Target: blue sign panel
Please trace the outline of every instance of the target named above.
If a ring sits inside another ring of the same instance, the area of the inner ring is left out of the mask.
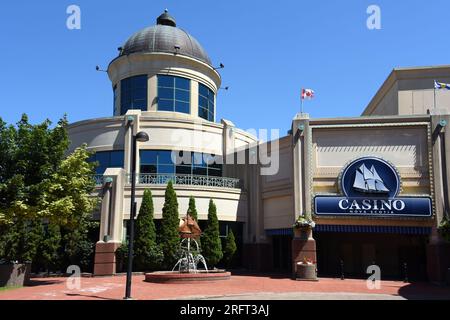
[[[315,215],[319,215],[373,216],[406,216],[429,217],[432,215],[432,205],[430,197],[398,197],[400,190],[400,177],[395,167],[388,162],[380,158],[374,157],[362,157],[352,162],[344,169],[340,178],[340,187],[344,196],[318,196],[314,197]]]
[[[387,198],[353,198],[329,196],[316,196],[314,199],[315,211],[316,215],[333,215],[338,216],[342,215],[349,216],[406,216],[429,217],[432,215],[431,199],[428,197],[416,197],[412,198],[408,197],[401,197],[389,199]]]

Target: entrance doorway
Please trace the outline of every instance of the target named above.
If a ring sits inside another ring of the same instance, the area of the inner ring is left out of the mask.
[[[426,246],[427,236],[421,235],[386,234],[364,233],[346,233],[318,232],[314,234],[317,246],[318,272],[319,276],[330,277],[341,277],[342,266],[345,278],[368,278],[366,271],[368,266],[375,264],[381,268],[381,278],[403,280],[406,272],[409,280],[426,280]]]
[[[272,251],[273,263],[273,270],[277,272],[290,273],[292,269],[292,263],[291,259],[292,253],[291,254],[292,242],[292,236],[280,236],[272,236],[272,247],[273,253]]]

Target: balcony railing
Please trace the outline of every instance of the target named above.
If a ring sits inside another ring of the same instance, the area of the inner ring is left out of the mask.
[[[192,175],[170,174],[138,174],[137,176],[136,183],[143,185],[150,185],[167,184],[170,180],[175,185],[207,186],[208,187],[235,188],[240,188],[240,180],[235,178],[221,177],[208,176]],[[131,183],[131,174],[128,174],[128,183]]]
[[[95,181],[96,186],[101,186],[103,184],[104,178],[103,174],[95,174],[93,177]]]
[[[170,174],[137,174],[136,179],[136,185],[164,185],[171,181],[175,185],[205,186],[208,187],[233,188],[241,188],[240,180],[235,178],[221,177],[208,176],[192,175]],[[97,186],[103,185],[103,175],[93,175]],[[127,174],[127,183],[130,184],[131,182],[131,174]]]

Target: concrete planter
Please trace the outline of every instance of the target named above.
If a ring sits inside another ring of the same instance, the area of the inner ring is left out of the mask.
[[[0,264],[0,287],[23,286],[27,284],[30,278],[31,268],[31,263],[21,264],[15,264],[11,263],[9,264]]]
[[[301,227],[294,227],[294,237],[301,240],[306,241],[310,239],[312,239],[312,228],[308,226],[303,226]]]
[[[310,264],[298,263],[297,266],[296,279],[299,280],[304,280],[317,281],[316,266],[315,264]]]

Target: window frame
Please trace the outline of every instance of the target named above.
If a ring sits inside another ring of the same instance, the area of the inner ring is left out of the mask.
[[[198,116],[203,119],[209,121],[214,122],[215,120],[215,95],[214,91],[210,89],[207,85],[204,84],[199,82],[198,85],[199,85],[198,92]],[[205,100],[207,105],[203,105],[202,98]],[[206,118],[202,113],[202,112],[206,112]],[[205,91],[206,90],[207,97],[205,94],[201,91]]]
[[[141,74],[122,79],[120,82],[120,114],[125,115],[128,110],[135,110],[148,111],[148,74]],[[132,81],[136,81],[138,78],[142,78],[144,86],[134,86]],[[141,99],[137,99],[137,94],[135,93],[139,90],[143,90],[145,93]],[[143,105],[139,107],[135,107],[134,104],[138,101],[144,101]],[[127,107],[123,106],[128,103]]]
[[[186,114],[191,114],[191,79],[183,77],[169,75],[157,74],[157,110],[159,111],[176,112]],[[170,97],[161,96],[163,90],[168,92],[172,91]],[[167,103],[167,107],[164,109],[160,109],[160,102],[164,102]],[[187,95],[188,100],[178,99],[181,94]],[[168,77],[173,82],[170,84],[167,83]],[[183,82],[188,85],[186,86],[181,85]],[[160,81],[163,79],[165,83],[160,83]],[[180,86],[176,83],[180,80]],[[184,109],[187,107],[187,110]]]

